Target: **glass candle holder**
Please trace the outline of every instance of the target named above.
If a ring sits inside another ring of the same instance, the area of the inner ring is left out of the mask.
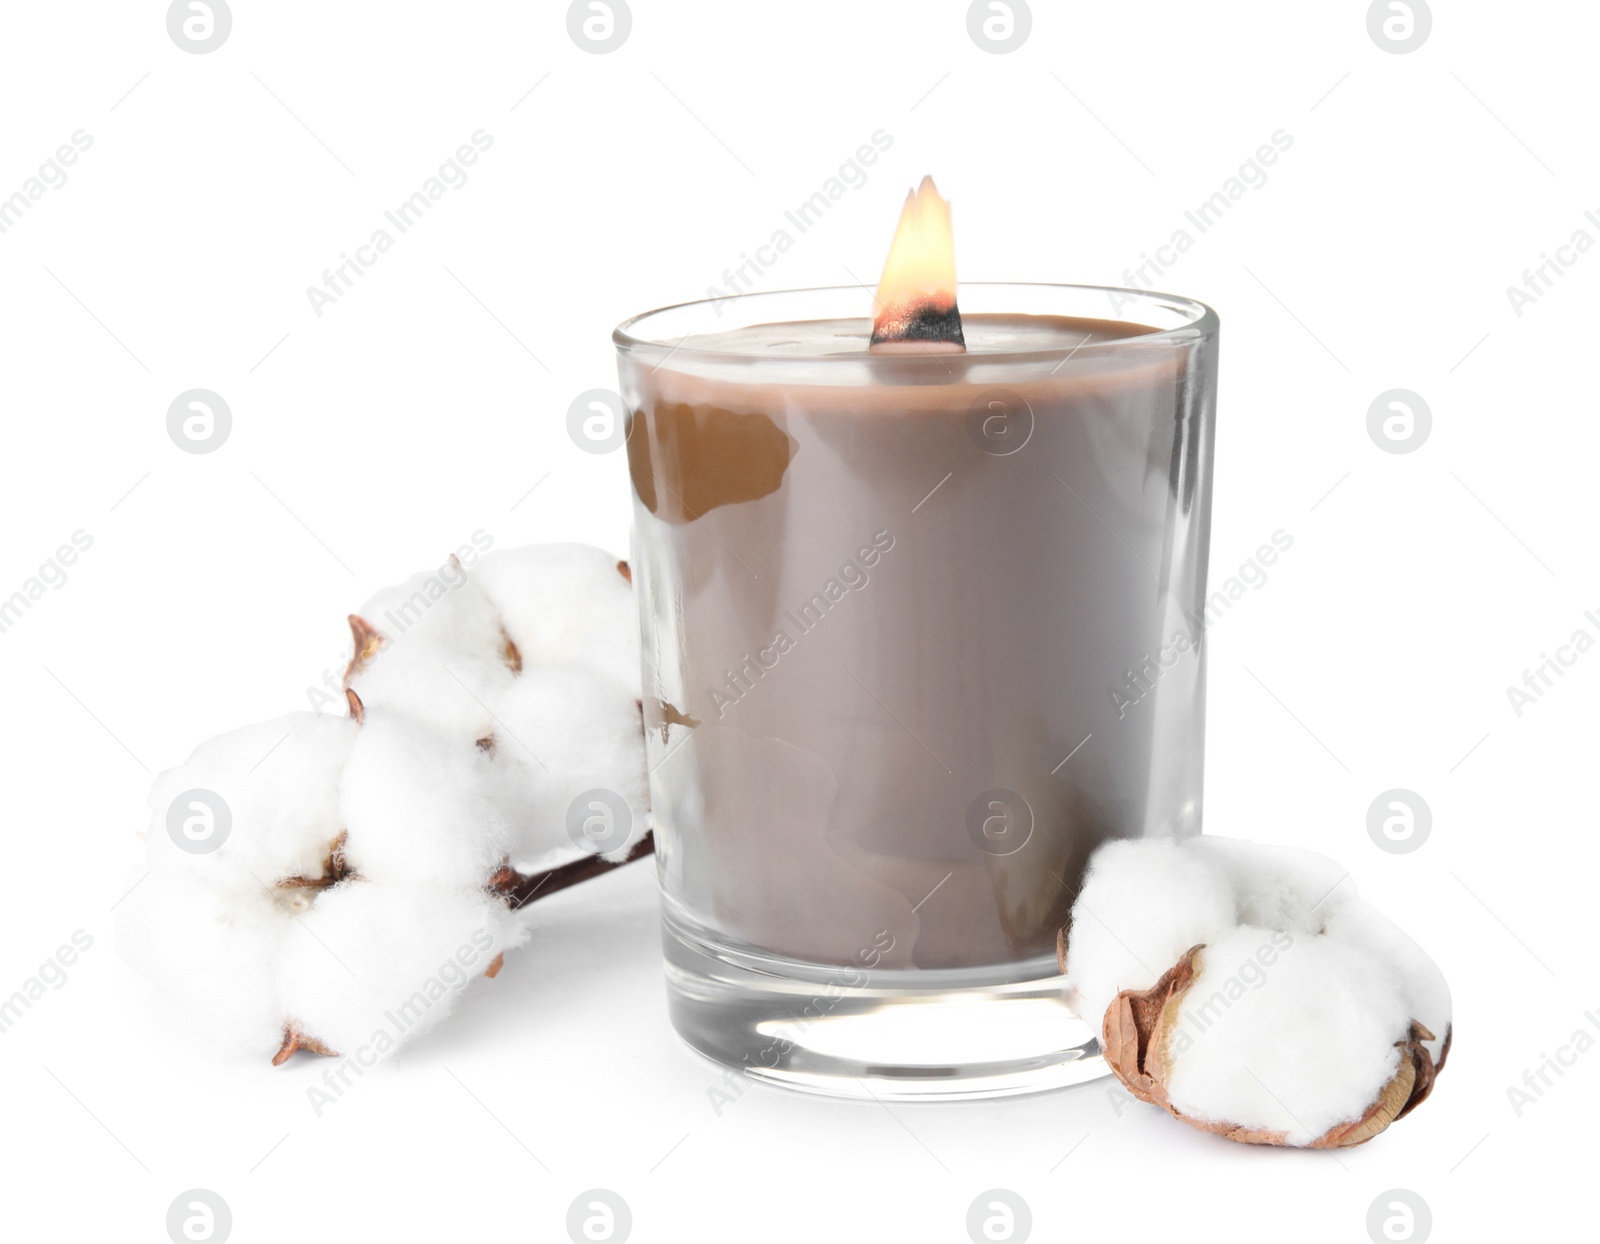
[[[1075,286],[962,284],[966,353],[868,353],[867,292],[854,287],[761,294],[687,304],[639,315],[615,331],[636,519],[632,563],[642,627],[643,689],[672,1022],[693,1049],[758,1078],[816,1092],[889,1098],[971,1097],[1054,1088],[1100,1075],[1099,1017],[1072,1013],[1055,949],[1090,852],[1106,838],[1198,833],[1201,815],[1205,668],[1203,639],[1218,323],[1209,307],[1170,295]]]

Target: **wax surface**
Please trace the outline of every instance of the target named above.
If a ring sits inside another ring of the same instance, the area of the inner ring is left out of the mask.
[[[867,355],[873,323],[864,317],[777,324],[758,324],[719,333],[690,335],[681,341],[682,348],[764,356],[815,357]],[[1049,316],[1004,315],[987,313],[962,316],[968,354],[999,354],[1023,351],[1068,350],[1090,341],[1111,341],[1155,332],[1146,326],[1117,321]]]

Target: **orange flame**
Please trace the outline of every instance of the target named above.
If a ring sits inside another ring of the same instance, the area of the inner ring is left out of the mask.
[[[879,311],[874,324],[872,343],[874,348],[901,346],[922,350],[964,350],[959,313],[956,307],[956,283],[953,235],[949,203],[940,196],[931,177],[925,177],[916,191],[908,193],[876,294]]]

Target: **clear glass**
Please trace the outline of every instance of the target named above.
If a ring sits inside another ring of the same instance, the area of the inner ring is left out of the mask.
[[[645,709],[672,1020],[692,1048],[755,1077],[817,1092],[905,1099],[984,1096],[1059,1087],[1103,1074],[1096,1018],[1071,1012],[1055,950],[1088,854],[1104,839],[1200,830],[1205,678],[1203,634],[1219,321],[1203,304],[1156,293],[1073,286],[964,284],[959,291],[969,353],[868,356],[868,292],[854,287],[753,295],[668,308],[631,319],[616,331],[636,516],[632,565],[641,612]]]

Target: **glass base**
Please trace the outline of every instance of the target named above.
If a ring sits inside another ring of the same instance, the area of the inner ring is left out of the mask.
[[[1071,1086],[1108,1075],[1095,1030],[1065,1005],[1059,968],[1053,955],[1001,965],[939,970],[888,970],[820,965],[724,944],[668,911],[663,927],[670,1014],[677,1032],[696,1051],[758,1080],[823,1095],[885,1100],[959,1100],[1031,1093]]]

